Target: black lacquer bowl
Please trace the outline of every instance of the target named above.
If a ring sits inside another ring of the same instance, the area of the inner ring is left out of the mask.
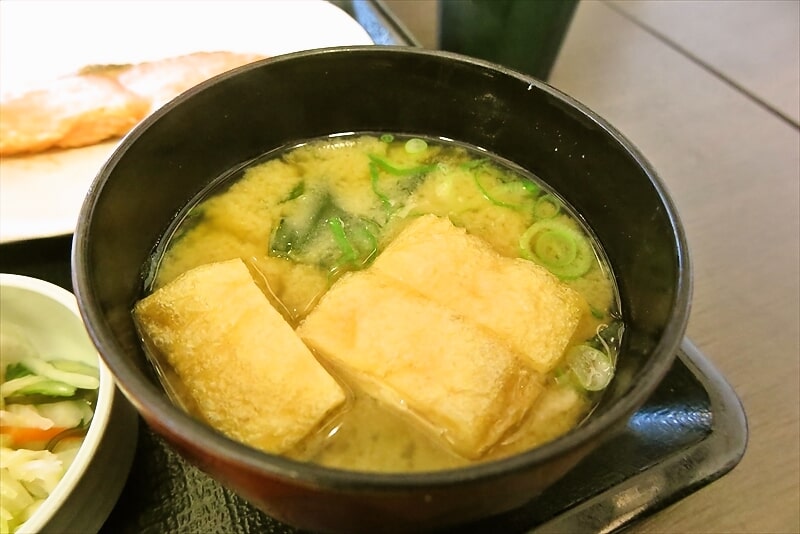
[[[584,106],[539,81],[488,63],[444,52],[388,47],[348,47],[297,53],[259,62],[220,76],[184,94],[149,118],[125,139],[100,172],[83,206],[73,244],[73,281],[80,308],[93,341],[121,388],[149,425],[187,459],[277,519],[302,528],[325,531],[421,530],[451,526],[520,507],[554,482],[623,423],[646,400],[672,364],[688,318],[691,288],[686,242],[676,212],[655,172],[628,140]],[[597,411],[581,426],[558,440],[517,456],[472,467],[431,473],[382,475],[329,469],[265,454],[232,441],[184,413],[170,402],[150,369],[135,332],[130,310],[142,291],[141,269],[173,217],[209,183],[225,172],[272,149],[304,139],[336,133],[376,131],[445,137],[478,146],[523,166],[547,182],[580,212],[604,245],[618,281],[626,329],[616,375]]]

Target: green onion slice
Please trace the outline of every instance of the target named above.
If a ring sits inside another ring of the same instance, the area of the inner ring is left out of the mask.
[[[476,159],[464,162],[459,164],[459,168],[466,170],[470,170],[475,169],[485,164],[489,161],[484,158],[479,158],[481,159]]]
[[[560,203],[556,197],[550,194],[544,194],[536,200],[533,209],[534,216],[538,219],[549,219],[554,217],[559,214],[561,206]]]
[[[528,180],[520,180],[518,181],[514,181],[503,184],[499,187],[511,193],[512,192],[518,195],[531,197],[534,196],[540,192],[540,188],[534,183]]]
[[[500,177],[496,176],[499,183],[488,189],[480,182],[480,173],[483,172],[490,176],[492,175],[492,168],[488,166],[487,160],[482,159],[465,162],[459,165],[461,169],[472,171],[473,179],[482,196],[496,206],[505,207],[512,209],[520,209],[524,203],[539,192],[539,187],[534,183],[528,180],[519,180],[505,181]]]
[[[479,190],[484,198],[485,198],[493,204],[497,206],[509,208],[513,209],[517,209],[519,207],[517,205],[511,204],[503,201],[496,198],[485,189],[479,180],[479,176],[478,172],[473,172],[473,178],[476,185]]]
[[[535,223],[522,234],[519,242],[521,255],[525,258],[540,264],[549,270],[553,274],[562,279],[573,279],[581,277],[589,271],[595,259],[592,248],[585,236],[560,221],[551,219],[545,219]]]
[[[390,199],[387,195],[380,191],[378,183],[379,179],[379,174],[378,165],[374,162],[370,162],[369,167],[370,176],[371,180],[371,185],[372,189],[375,194],[380,200],[384,207],[388,209],[392,207],[392,203]]]
[[[345,232],[344,223],[340,217],[333,217],[327,221],[335,242],[341,253],[343,262],[347,263],[355,261],[357,256],[356,252],[349,240]]]
[[[386,143],[390,143],[394,141],[394,136],[391,134],[384,134],[380,136],[380,141]]]
[[[562,268],[574,262],[577,256],[577,246],[576,241],[569,235],[557,230],[553,231],[543,232],[536,241],[533,249],[537,257],[548,266]]]
[[[424,152],[428,147],[427,142],[422,139],[416,138],[411,138],[405,143],[404,147],[406,152],[410,154],[418,154]]]
[[[390,174],[397,176],[402,176],[420,174],[424,174],[437,168],[437,165],[433,164],[429,165],[423,165],[407,168],[402,168],[396,167],[387,161],[385,159],[375,155],[370,155],[369,158],[374,165],[379,169]]]
[[[587,345],[578,345],[571,348],[568,352],[566,358],[567,366],[583,388],[588,391],[600,391],[606,388],[610,382],[614,374],[614,367],[613,363],[608,355],[598,350]]]
[[[369,229],[370,224],[376,226],[372,221],[364,220],[352,220],[346,221],[339,217],[333,217],[328,220],[328,226],[338,249],[340,253],[340,257],[330,269],[330,274],[335,276],[346,270],[358,269],[372,261],[377,253],[378,243],[376,238]]]

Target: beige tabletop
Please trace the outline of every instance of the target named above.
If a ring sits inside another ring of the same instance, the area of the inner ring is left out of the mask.
[[[731,384],[743,402],[749,424],[749,444],[743,459],[730,473],[634,527],[635,532],[744,532],[757,533],[800,532],[800,1],[710,1],[615,1],[581,0],[549,82],[593,109],[624,133],[654,165],[674,199],[688,237],[694,274],[693,305],[687,335]],[[435,46],[435,10],[431,1],[400,1],[388,3],[425,46]]]

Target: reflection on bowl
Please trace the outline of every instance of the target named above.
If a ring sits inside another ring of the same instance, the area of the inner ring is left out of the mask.
[[[136,413],[117,389],[111,374],[99,358],[86,332],[73,295],[64,289],[44,281],[19,275],[1,274],[0,279],[0,323],[4,392],[2,437],[3,453],[2,508],[10,517],[2,517],[2,523],[12,532],[96,532],[112,509],[122,489],[133,459],[138,425]],[[77,416],[76,428],[84,426],[84,417],[92,419],[81,440],[74,427],[49,439],[48,443],[38,443],[32,432],[14,432],[31,421],[31,411],[49,419],[30,423],[35,430],[52,431],[51,419],[56,426]],[[40,372],[49,374],[53,369],[64,371],[60,376],[65,382],[48,379],[32,384],[39,374],[23,377],[32,383],[9,394],[8,386],[12,383],[12,373],[19,374],[20,366],[32,367],[31,360],[46,368]],[[91,391],[91,404],[85,404],[88,413],[72,414],[83,406],[82,392]],[[67,391],[70,381],[77,381],[79,387],[74,391]]]
[[[76,231],[73,278],[79,305],[93,341],[124,392],[154,430],[164,436],[179,453],[272,516],[303,528],[328,531],[420,530],[450,526],[503,512],[524,504],[565,473],[620,425],[647,397],[670,367],[689,314],[690,280],[685,240],[675,211],[654,171],[626,139],[585,107],[543,83],[494,65],[449,53],[390,47],[351,47],[298,53],[260,62],[215,79],[179,97],[131,133],[101,171],[85,203]],[[143,294],[143,273],[157,244],[186,204],[220,176],[272,150],[313,138],[349,132],[379,132],[450,139],[486,150],[535,174],[576,210],[603,246],[619,288],[620,306],[626,328],[618,359],[617,373],[591,417],[573,431],[545,445],[496,461],[437,471],[379,474],[330,468],[261,452],[224,436],[172,404],[147,360],[130,311]]]

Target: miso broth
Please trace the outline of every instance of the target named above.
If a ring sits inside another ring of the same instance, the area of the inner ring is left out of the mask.
[[[482,150],[446,140],[383,134],[352,134],[311,140],[273,152],[218,180],[188,207],[158,246],[148,273],[146,293],[154,292],[197,266],[241,258],[270,302],[292,328],[298,327],[332,286],[345,275],[366,269],[414,219],[431,213],[483,240],[501,256],[535,262],[585,299],[585,312],[556,366],[544,378],[545,387],[526,415],[478,459],[467,459],[452,450],[412,416],[371,397],[318,358],[348,393],[347,403],[285,455],[333,467],[370,471],[399,472],[444,469],[514,454],[558,437],[577,425],[591,412],[612,375],[623,329],[615,283],[601,247],[573,209],[537,177]],[[156,349],[145,341],[147,352],[174,401],[201,419],[190,394]]]

